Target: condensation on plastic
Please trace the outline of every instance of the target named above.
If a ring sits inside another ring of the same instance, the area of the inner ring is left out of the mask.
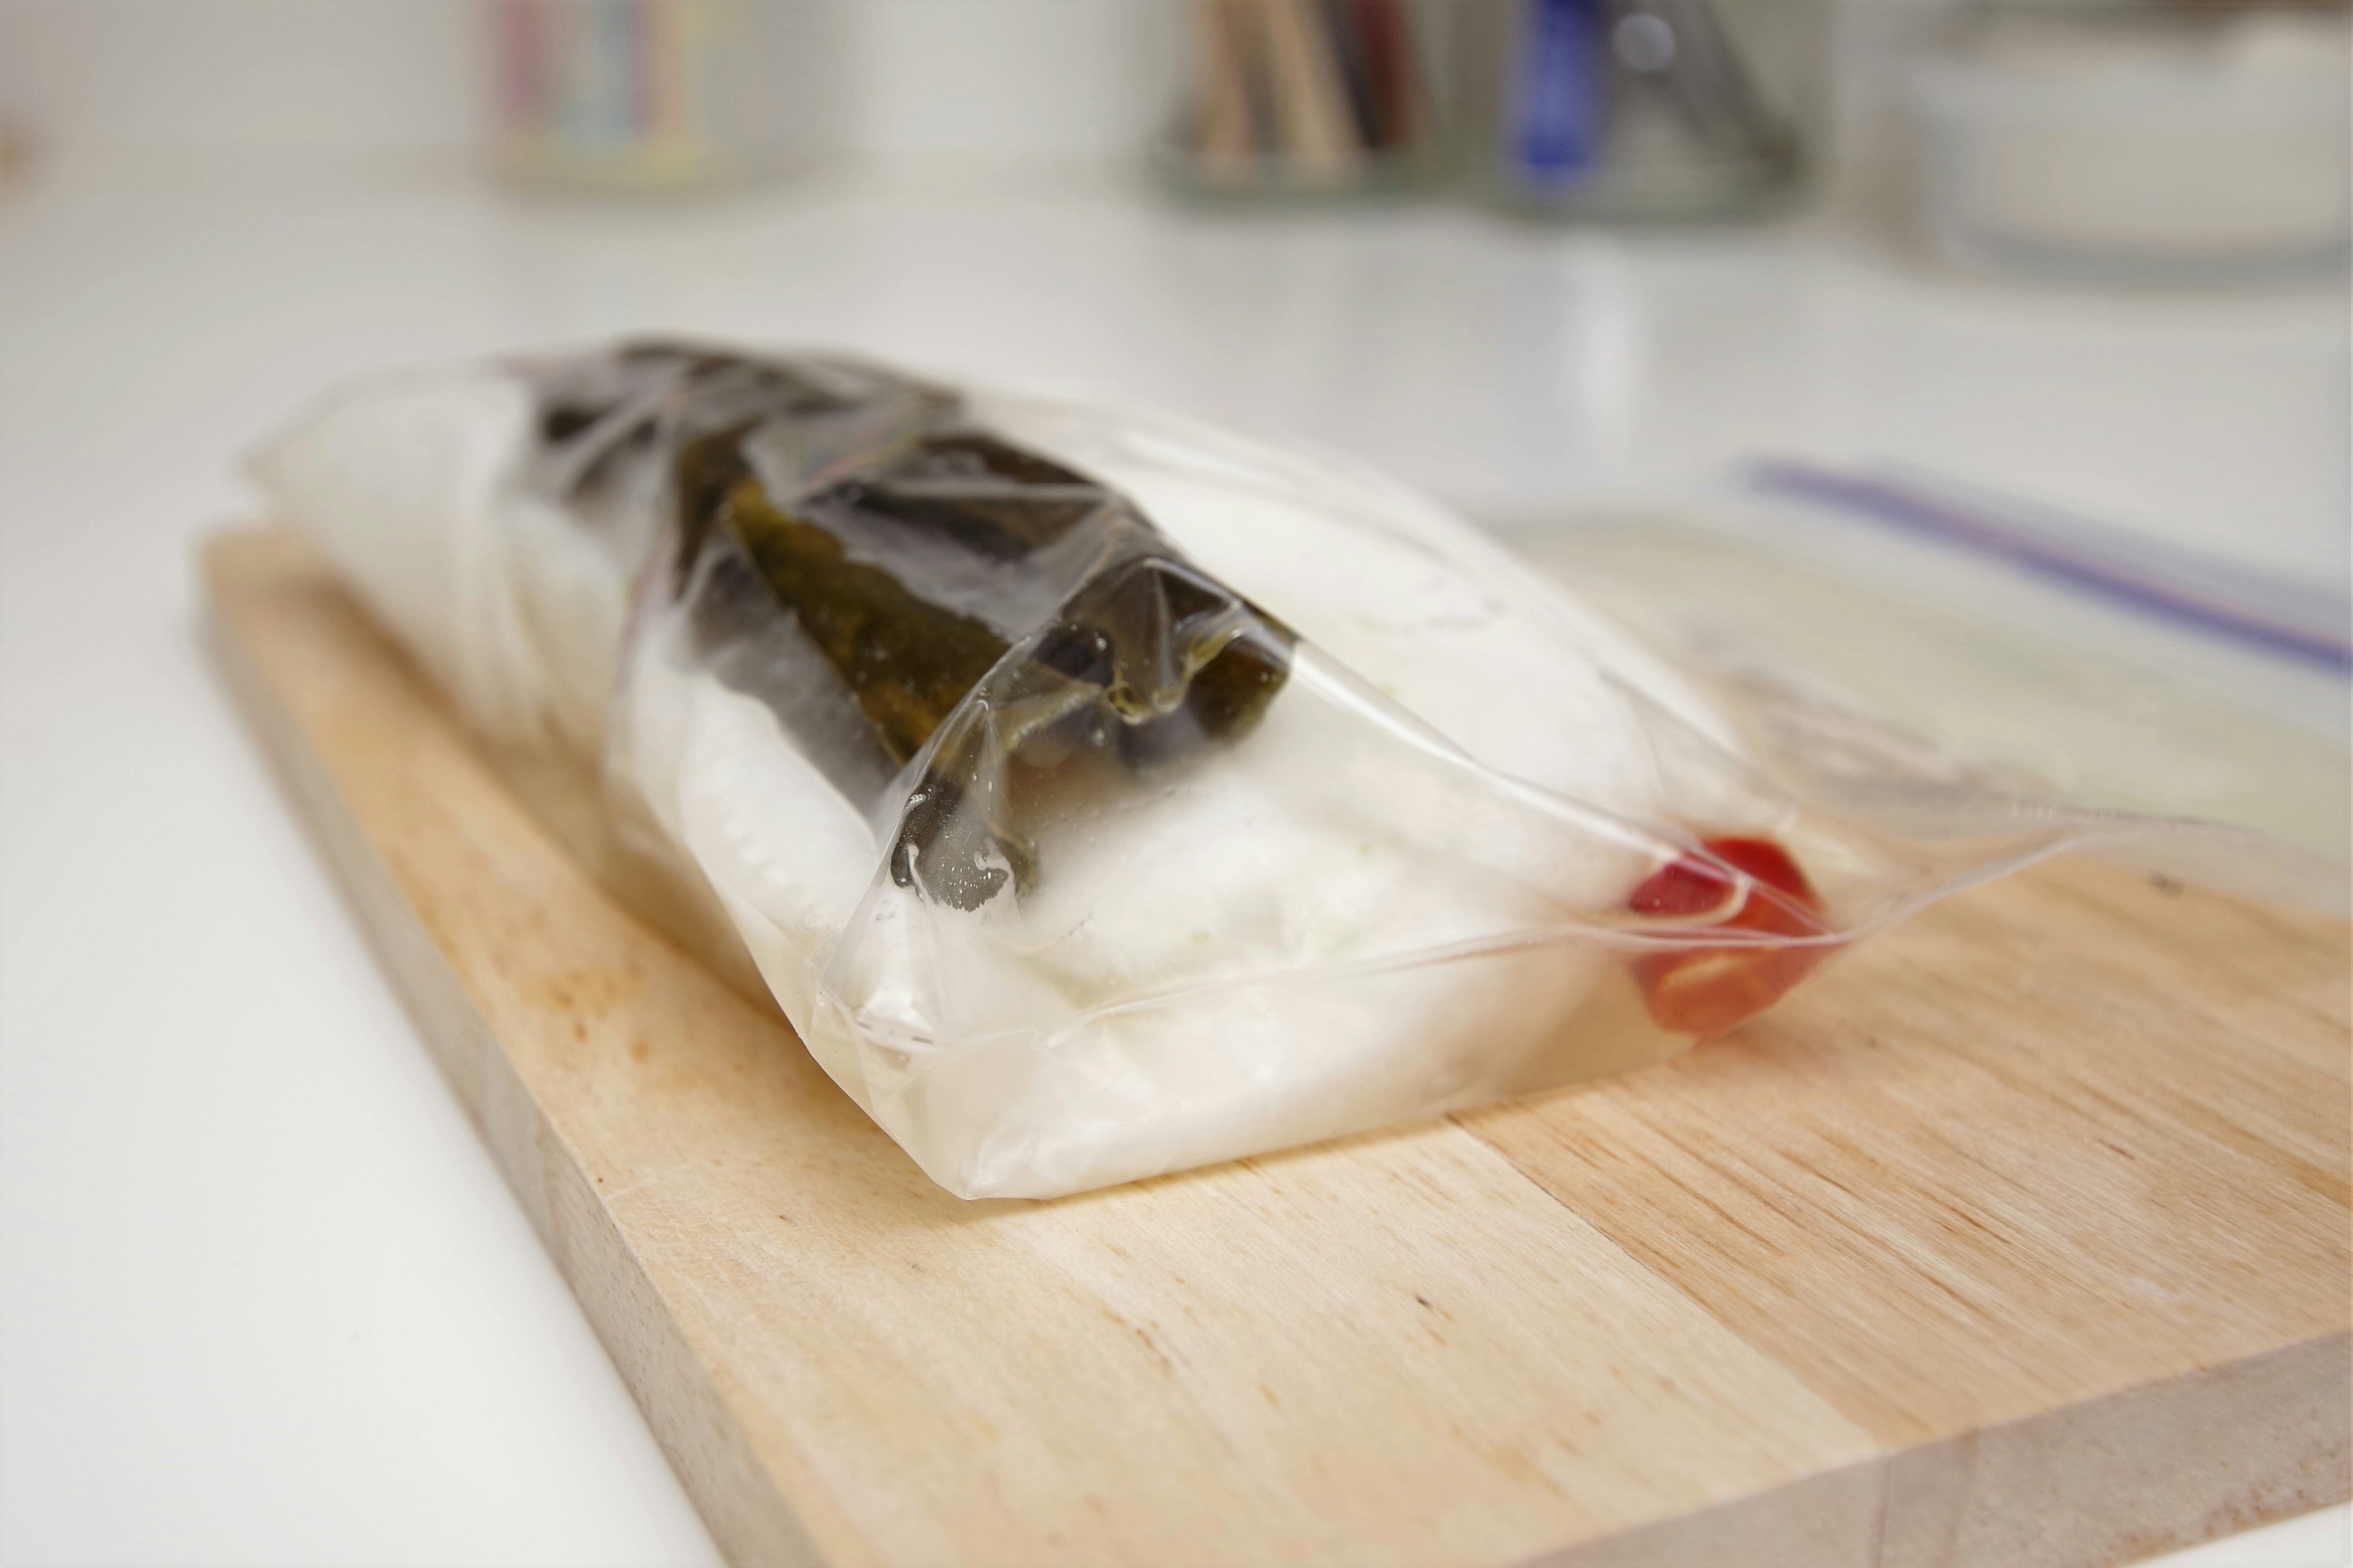
[[[964,1197],[1052,1196],[1374,1128],[1667,1058],[1755,1014],[1844,949],[1930,900],[2073,845],[2142,840],[2184,868],[2241,882],[2281,854],[2265,839],[2079,809],[2012,793],[1786,681],[1697,649],[1666,662],[1430,501],[1354,464],[1157,415],[940,385],[845,359],[643,345],[362,383],[331,396],[257,454],[253,472],[485,732],[597,752],[616,823],[698,905],[711,949],[739,945],[825,1070],[942,1186]]]

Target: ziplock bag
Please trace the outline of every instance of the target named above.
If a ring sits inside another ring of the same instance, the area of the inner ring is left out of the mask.
[[[2029,799],[1754,670],[1654,654],[1430,501],[1355,464],[1167,416],[932,382],[849,359],[652,342],[366,381],[332,395],[256,455],[253,474],[484,733],[595,753],[617,831],[686,896],[706,950],[740,950],[828,1073],[942,1186],[965,1197],[1051,1196],[1376,1127],[1665,1058],[1757,1016],[1850,945],[1927,900],[2085,839],[2189,831]]]

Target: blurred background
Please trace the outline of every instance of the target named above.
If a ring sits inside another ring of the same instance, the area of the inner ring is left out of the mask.
[[[192,521],[238,503],[230,457],[321,384],[385,363],[650,329],[846,347],[977,379],[1031,381],[1213,415],[1369,456],[1589,583],[1641,576],[1788,642],[1874,700],[1940,693],[1916,722],[2117,805],[2242,817],[2341,854],[2347,814],[2322,754],[2344,742],[2348,42],[2341,7],[2137,0],[0,0],[8,483],[92,505],[97,484],[153,487],[109,513]],[[1963,617],[1954,647],[1861,637],[1874,605],[1822,597],[1824,571],[1906,605]],[[2185,759],[2152,754],[2115,721],[2120,710],[2189,738]],[[2060,689],[2107,725],[2094,746],[2050,709]],[[1982,633],[1999,624],[2022,685],[1992,679]],[[2062,674],[2043,646],[2092,659]]]
[[[2344,8],[2129,0],[0,0],[0,1557],[10,1563],[708,1561],[708,1546],[594,1342],[402,1021],[210,676],[189,553],[205,530],[249,513],[237,452],[336,377],[400,363],[649,331],[850,349],[935,372],[1171,406],[1346,449],[1436,493],[1620,613],[1654,626],[1740,638],[1988,765],[2115,806],[2233,819],[2342,858],[2348,837],[2348,31]],[[2291,1555],[2199,1561],[2342,1562],[2342,1510]]]

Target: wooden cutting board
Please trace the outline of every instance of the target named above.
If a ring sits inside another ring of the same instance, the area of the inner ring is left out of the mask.
[[[283,533],[220,537],[205,557],[224,664],[417,1020],[732,1562],[752,1563],[1617,1565],[1764,1568],[2033,1568],[2118,1563],[2346,1498],[2348,1489],[2348,933],[2092,864],[2057,863],[1950,901],[1848,959],[1763,1022],[1669,1067],[1404,1130],[1052,1203],[963,1203],[936,1190],[809,1061],[786,1026],[618,908],[518,799],[305,547]]]

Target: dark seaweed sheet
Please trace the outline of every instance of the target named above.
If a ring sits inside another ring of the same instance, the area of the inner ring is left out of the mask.
[[[631,464],[663,464],[670,517],[658,521],[667,594],[689,610],[696,654],[723,680],[766,703],[810,761],[862,809],[902,788],[889,866],[899,885],[962,910],[1033,882],[1055,825],[1101,811],[1124,791],[1241,737],[1254,726],[1287,678],[1294,638],[1285,626],[1192,563],[1121,493],[976,424],[953,393],[886,370],[821,356],[749,356],[681,344],[642,342],[612,353],[535,365],[545,482],[575,506],[626,484]]]

